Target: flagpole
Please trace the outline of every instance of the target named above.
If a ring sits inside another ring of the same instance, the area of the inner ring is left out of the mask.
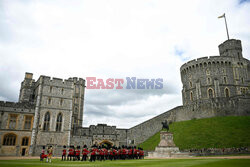
[[[225,22],[227,34],[228,39],[229,41],[229,36],[227,24],[226,17],[226,15],[224,15]]]

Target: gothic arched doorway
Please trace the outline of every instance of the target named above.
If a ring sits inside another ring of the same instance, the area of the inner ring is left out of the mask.
[[[113,143],[108,140],[103,140],[103,141],[99,143],[99,145],[103,145],[109,147],[113,146]]]

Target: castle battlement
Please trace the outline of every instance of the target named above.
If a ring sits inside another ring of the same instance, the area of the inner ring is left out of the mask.
[[[75,83],[82,84],[82,86],[85,82],[85,80],[81,78],[73,77],[75,78],[64,79],[58,78],[52,77],[54,78],[47,76],[41,75],[39,79],[37,81],[38,83],[41,78],[45,84],[53,86],[68,87],[72,87],[74,83],[75,85]]]
[[[18,102],[14,102],[4,101],[0,101],[0,107],[6,107],[19,108],[26,109],[35,108],[35,105],[28,102],[21,102],[23,103]]]

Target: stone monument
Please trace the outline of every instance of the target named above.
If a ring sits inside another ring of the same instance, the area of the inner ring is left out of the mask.
[[[148,152],[148,157],[153,158],[161,158],[168,157],[166,158],[175,157],[186,157],[191,155],[188,153],[182,153],[180,152],[178,146],[177,148],[173,140],[173,134],[171,132],[163,131],[161,132],[160,133],[160,142],[157,147],[156,147],[154,152]]]

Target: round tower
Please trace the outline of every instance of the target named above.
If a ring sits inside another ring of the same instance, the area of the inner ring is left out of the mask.
[[[233,96],[239,95],[243,95],[248,93],[249,87],[249,68],[250,63],[248,59],[243,58],[242,53],[241,42],[240,40],[230,39],[219,45],[220,56],[216,56],[204,57],[189,61],[181,66],[181,78],[183,86],[182,93],[183,105],[193,104],[192,103],[198,100],[203,100],[203,101],[214,98],[229,98]]]

